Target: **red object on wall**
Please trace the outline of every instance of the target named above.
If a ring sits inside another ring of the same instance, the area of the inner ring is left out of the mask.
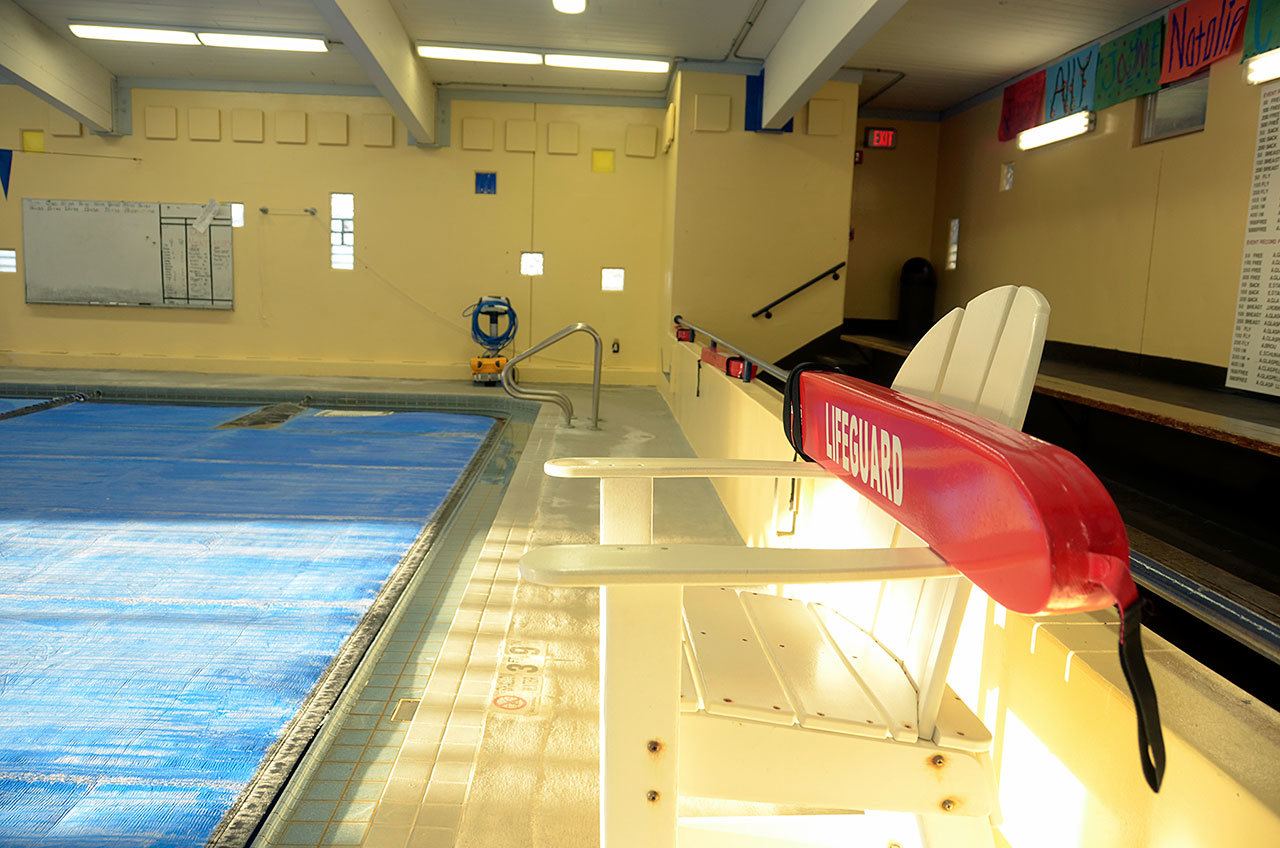
[[[1248,8],[1248,0],[1191,0],[1170,10],[1166,15],[1160,83],[1165,84],[1186,78],[1237,50],[1242,42]]]
[[[893,128],[875,127],[867,127],[864,136],[865,147],[873,149],[892,149],[896,147],[897,130]]]
[[[716,348],[703,348],[700,355],[701,361],[709,364],[731,377],[749,382],[754,379],[758,371],[756,365],[746,362],[741,356],[730,356],[720,353]],[[744,371],[746,371],[746,375],[744,379]]]
[[[1005,607],[1025,614],[1078,612],[1132,604],[1138,592],[1129,572],[1129,547],[1123,522],[1113,500],[1096,477],[1074,454],[981,417],[842,375],[807,372],[799,378],[804,453],[889,513],[919,536],[943,558]]]
[[[1046,76],[1046,72],[1042,70],[1004,88],[1002,109],[997,138],[1001,141],[1007,141],[1016,137],[1018,133],[1043,123]]]

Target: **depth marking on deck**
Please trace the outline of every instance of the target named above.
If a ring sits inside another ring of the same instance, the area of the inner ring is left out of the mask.
[[[490,710],[496,714],[519,715],[536,715],[540,704],[543,687],[546,645],[544,641],[529,640],[525,641],[510,641],[506,643],[490,703]]]

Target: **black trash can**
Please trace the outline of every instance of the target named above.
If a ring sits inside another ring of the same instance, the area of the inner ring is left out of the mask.
[[[905,339],[914,342],[919,340],[933,324],[937,287],[937,278],[933,265],[924,257],[915,257],[906,261],[902,267],[900,277],[899,320],[900,331]]]

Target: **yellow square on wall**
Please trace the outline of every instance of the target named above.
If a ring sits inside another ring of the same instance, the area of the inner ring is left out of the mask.
[[[45,139],[43,130],[21,130],[21,148],[23,152],[45,152]]]
[[[592,171],[598,173],[613,173],[615,169],[615,151],[611,149],[593,149],[591,158],[592,166]]]

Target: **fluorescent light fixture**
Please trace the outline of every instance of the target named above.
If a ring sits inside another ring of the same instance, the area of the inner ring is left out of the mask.
[[[1280,78],[1280,49],[1276,49],[1252,57],[1245,63],[1245,77],[1248,84],[1261,84],[1275,79]]]
[[[327,52],[326,42],[323,38],[272,35],[199,32],[197,37],[204,46],[302,52]]]
[[[645,73],[667,73],[670,69],[670,63],[664,60],[636,59],[600,56],[561,54],[547,54],[544,58],[547,66],[592,70],[619,71]]]
[[[1082,111],[1021,132],[1017,137],[1017,145],[1020,150],[1028,150],[1064,140],[1087,133],[1094,127],[1094,113],[1090,111]]]
[[[90,39],[177,45],[196,45],[200,43],[194,32],[175,30],[95,24],[82,24],[74,23],[69,25],[69,29],[79,38]]]
[[[602,268],[601,277],[601,290],[607,292],[620,292],[624,290],[625,278],[625,270],[622,268]]]
[[[585,11],[587,5],[586,0],[552,0],[553,8],[557,11],[566,14],[579,14]]]
[[[416,47],[418,53],[422,58],[511,64],[538,65],[542,64],[542,57],[539,53],[516,51],[420,44]]]
[[[544,274],[544,257],[542,252],[522,252],[520,258],[520,274],[526,276],[538,276]]]

